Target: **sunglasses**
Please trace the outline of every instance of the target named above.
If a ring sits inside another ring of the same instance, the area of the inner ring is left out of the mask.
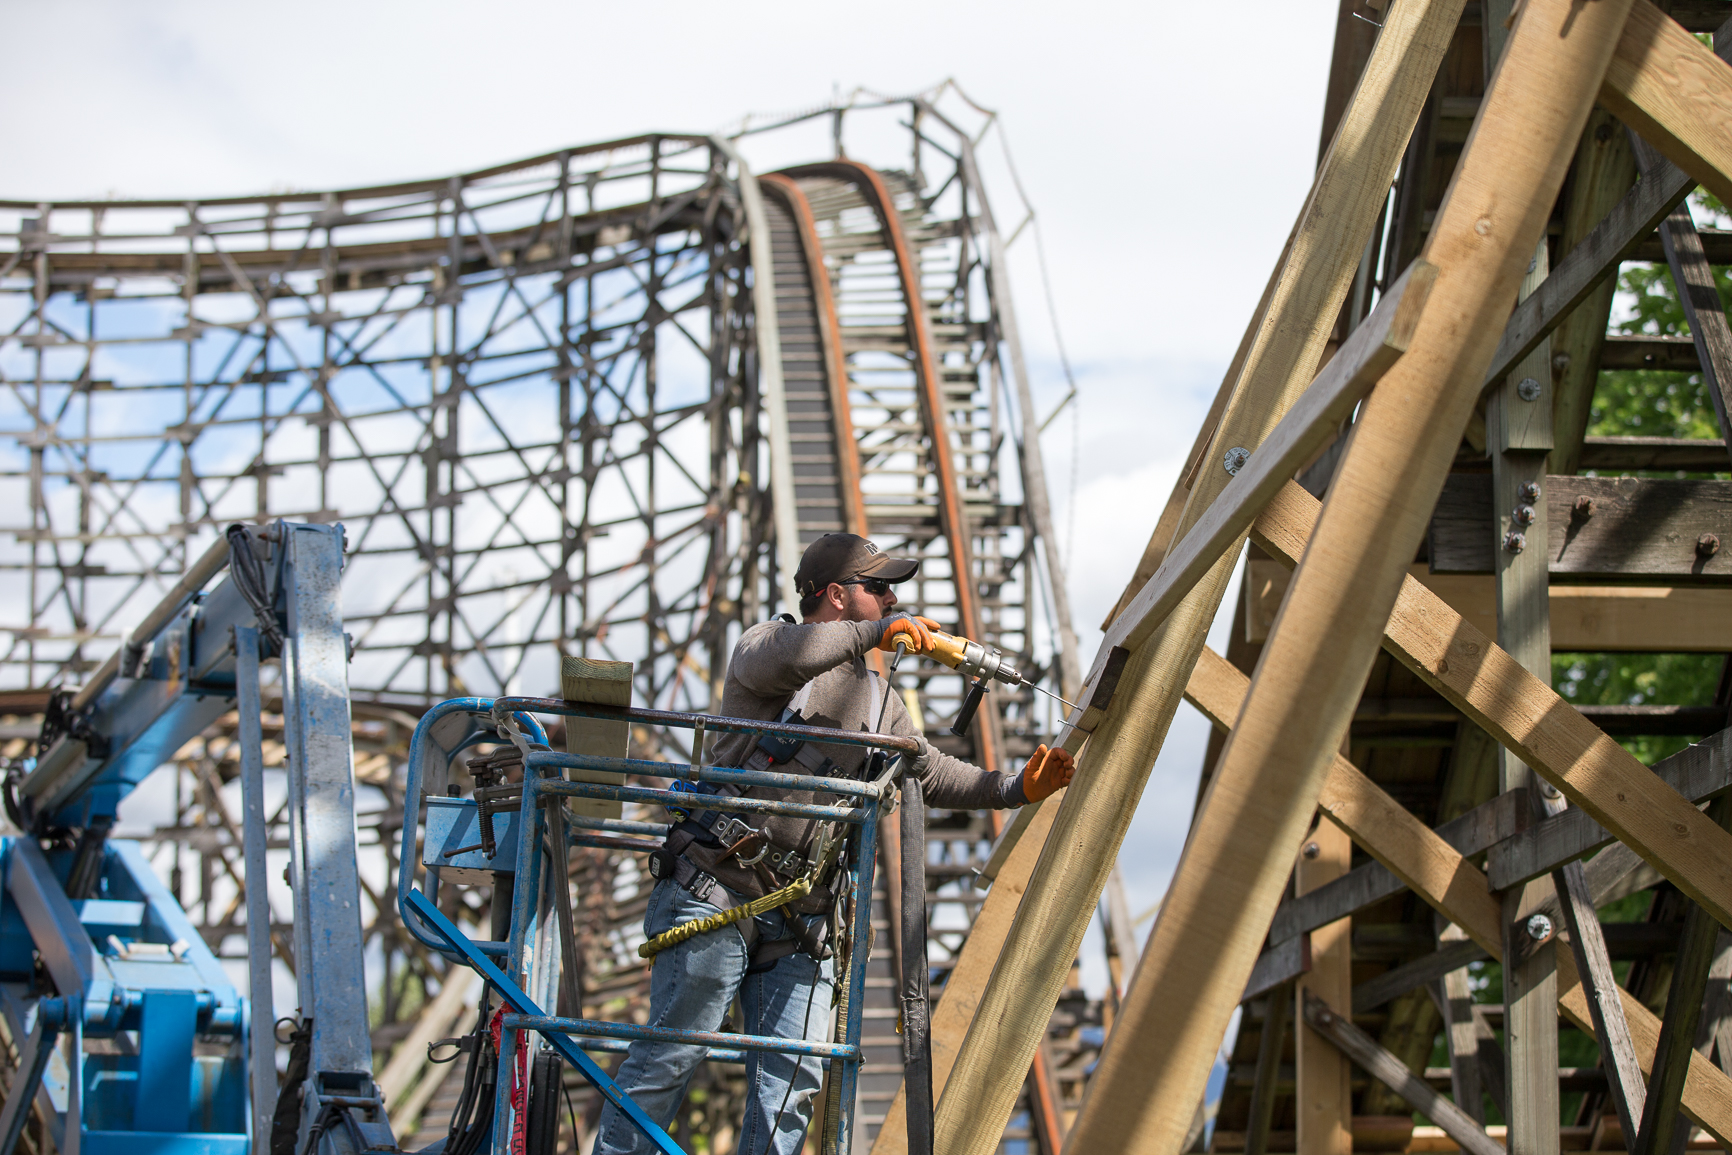
[[[858,585],[864,588],[867,593],[875,597],[884,597],[890,590],[890,583],[884,579],[876,578],[854,578],[836,583],[844,586],[853,585]]]

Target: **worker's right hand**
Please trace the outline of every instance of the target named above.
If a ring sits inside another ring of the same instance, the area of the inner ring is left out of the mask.
[[[894,653],[900,640],[910,652],[916,654],[933,653],[937,648],[931,632],[942,629],[940,623],[932,619],[903,614],[886,620],[886,624],[877,646],[879,650]]]

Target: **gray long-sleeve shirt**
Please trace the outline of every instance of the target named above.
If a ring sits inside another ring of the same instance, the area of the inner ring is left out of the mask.
[[[910,770],[921,780],[927,804],[948,809],[1003,809],[1026,804],[1020,776],[982,769],[933,749],[918,733],[899,695],[869,675],[864,655],[876,646],[887,625],[885,621],[804,623],[773,621],[755,625],[745,632],[734,650],[725,681],[721,713],[730,717],[775,721],[805,683],[813,682],[802,716],[805,724],[857,731],[869,731],[874,685],[884,703],[879,732],[918,738],[924,749]],[[719,849],[694,844],[685,855],[736,893],[763,894],[762,880],[732,859],[722,864]],[[817,828],[815,821],[773,815],[761,821],[751,819],[779,846],[808,850]],[[751,735],[724,735],[715,742],[713,764],[725,767],[741,766],[757,741]],[[842,777],[858,776],[869,751],[859,746],[819,745],[823,753],[837,764]],[[752,788],[747,795],[826,804],[835,800],[833,795]],[[813,895],[827,905],[827,896]]]

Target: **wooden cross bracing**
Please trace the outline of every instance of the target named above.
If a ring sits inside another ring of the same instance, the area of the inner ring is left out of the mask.
[[[1391,7],[1275,274],[1135,577],[1116,607],[1065,741],[1083,754],[1076,784],[1016,827],[1021,839],[995,856],[996,881],[935,1020],[939,1150],[973,1152],[1016,1091],[1006,1076],[1039,1041],[1035,1025],[1051,1004],[1054,962],[1075,949],[1180,695],[1218,663],[1200,649],[1244,535],[1294,571],[1252,677],[1214,719],[1227,735],[1211,770],[1182,860],[1066,1149],[1177,1152],[1193,1137],[1193,1111],[1231,1013],[1240,1002],[1315,809],[1493,959],[1509,951],[1506,911],[1483,871],[1337,754],[1378,651],[1383,648],[1556,795],[1627,848],[1617,886],[1640,866],[1723,926],[1732,923],[1732,836],[1552,690],[1546,678],[1474,627],[1408,571],[1464,432],[1481,453],[1490,438],[1477,410],[1487,386],[1526,386],[1523,360],[1556,341],[1548,389],[1594,376],[1569,364],[1583,343],[1577,314],[1696,183],[1720,195],[1732,180],[1732,69],[1653,5],[1527,1],[1515,15],[1426,238],[1394,267],[1435,270],[1408,333],[1389,322],[1415,281],[1388,276],[1377,332],[1359,334],[1364,307],[1337,325],[1410,142],[1439,129],[1438,109],[1423,107],[1463,9],[1410,2]],[[1656,1069],[1662,1023],[1626,993],[1606,990],[1603,935],[1553,931],[1556,1008],[1603,1041],[1626,1118],[1652,1143],[1655,1093],[1726,1142],[1732,1081],[1687,1041],[1658,1060],[1680,1073],[1665,1082]],[[1626,197],[1613,170],[1571,186],[1572,242],[1550,272],[1533,257],[1575,158],[1606,154],[1589,119],[1627,124],[1666,158]],[[1538,486],[1600,449],[1585,440],[1586,409],[1573,393],[1543,428],[1499,442],[1539,456]],[[1334,450],[1324,504],[1287,480],[1333,437],[1360,373],[1377,383]],[[1557,1073],[1515,1084],[1510,1150],[1545,1150],[1541,1108],[1522,1115],[1519,1098],[1551,1077],[1553,1142]],[[1549,910],[1579,921],[1600,893],[1563,861]],[[1497,618],[1532,612],[1532,595],[1514,593]],[[1538,264],[1532,290],[1512,317],[1518,285]],[[1110,697],[1093,693],[1114,661],[1117,684]],[[1720,353],[1698,340],[1703,367],[1713,374]],[[1637,1066],[1655,1080],[1645,1100],[1631,1073]],[[1335,357],[1305,392],[1327,347]]]

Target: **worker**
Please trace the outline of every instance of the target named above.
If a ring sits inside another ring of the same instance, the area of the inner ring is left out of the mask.
[[[921,749],[906,770],[921,781],[928,805],[949,809],[1013,808],[1042,799],[1068,784],[1075,767],[1069,751],[1040,746],[1018,775],[986,770],[939,752],[925,742],[901,701],[867,665],[868,651],[894,652],[899,641],[915,654],[933,651],[933,620],[890,613],[897,600],[893,587],[917,574],[920,561],[887,556],[862,536],[832,532],[809,545],[794,576],[802,622],[785,615],[745,630],[728,665],[721,708],[724,716],[801,724],[916,737]],[[805,899],[686,940],[653,956],[649,1026],[718,1032],[739,995],[742,1033],[829,1042],[836,997],[832,921],[842,872],[835,871]],[[821,822],[776,815],[749,826],[740,820],[756,816],[703,810],[696,803],[650,860],[658,881],[649,899],[643,930],[648,938],[781,888],[806,871]],[[822,1060],[783,1053],[750,1052],[746,1067],[748,1094],[737,1150],[743,1155],[796,1155],[803,1145],[821,1082]],[[637,1040],[616,1074],[616,1081],[650,1117],[665,1125],[673,1118],[706,1047]],[[654,1150],[623,1113],[609,1105],[602,1115],[594,1155]],[[835,763],[826,776],[858,777],[870,770],[867,748],[824,744],[818,748]],[[715,766],[745,766],[761,747],[753,735],[727,735],[715,742]],[[752,787],[741,794],[825,804],[835,796]],[[777,770],[811,773],[806,769],[778,761]]]

